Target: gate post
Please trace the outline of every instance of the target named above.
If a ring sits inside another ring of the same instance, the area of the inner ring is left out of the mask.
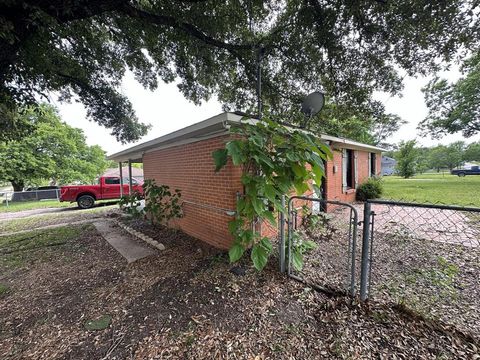
[[[280,268],[280,272],[283,273],[285,272],[285,212],[285,195],[281,195],[281,202],[282,210],[279,215],[279,254]]]
[[[363,233],[362,246],[361,271],[360,295],[361,301],[365,301],[368,296],[368,288],[370,252],[369,250],[370,244],[370,229],[371,209],[371,205],[367,200],[364,205]]]

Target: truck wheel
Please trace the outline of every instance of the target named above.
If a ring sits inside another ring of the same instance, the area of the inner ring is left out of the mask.
[[[90,195],[81,195],[77,200],[78,207],[82,209],[88,209],[94,206],[95,203],[95,199]]]
[[[465,177],[466,174],[463,172],[461,172],[457,174],[459,175],[457,176],[461,177]]]

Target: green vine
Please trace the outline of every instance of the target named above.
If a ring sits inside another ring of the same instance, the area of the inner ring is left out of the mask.
[[[251,258],[256,269],[261,270],[265,267],[273,248],[269,239],[260,235],[252,224],[258,221],[266,220],[276,226],[275,214],[280,211],[285,213],[286,209],[282,207],[280,199],[281,195],[289,195],[295,190],[297,194],[301,195],[311,190],[310,184],[318,191],[324,175],[324,160],[331,156],[331,150],[319,138],[304,130],[287,127],[269,119],[265,118],[260,121],[253,122],[245,121],[230,128],[233,139],[227,142],[225,148],[214,151],[212,155],[215,163],[215,170],[218,171],[224,167],[230,158],[234,165],[241,166],[243,171],[241,180],[244,187],[244,194],[236,204],[237,217],[229,223],[229,230],[235,238],[234,242],[229,251],[230,262],[234,262],[239,260],[247,249],[251,247]],[[302,253],[292,255],[298,258]]]
[[[176,189],[172,192],[168,185],[157,185],[153,179],[146,179],[143,185],[144,194],[148,201],[146,202],[145,209],[145,213],[149,214],[152,224],[156,222],[163,225],[167,225],[170,220],[183,217],[183,211],[180,203],[181,193],[180,189]]]

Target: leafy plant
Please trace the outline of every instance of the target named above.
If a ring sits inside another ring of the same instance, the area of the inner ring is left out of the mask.
[[[363,183],[359,185],[356,191],[356,197],[358,201],[365,201],[369,199],[375,199],[381,197],[383,190],[383,183],[380,177],[372,177]]]
[[[324,167],[323,163],[331,153],[329,148],[318,138],[312,134],[303,130],[287,127],[268,118],[253,123],[245,121],[238,125],[232,126],[230,131],[236,137],[226,143],[225,148],[214,151],[212,155],[215,163],[215,170],[220,172],[230,158],[234,166],[242,166],[243,173],[241,179],[244,189],[244,196],[239,199],[236,206],[237,217],[229,223],[229,230],[235,238],[233,245],[229,251],[230,261],[235,262],[242,257],[246,249],[251,248],[251,258],[256,269],[260,270],[264,268],[272,251],[272,245],[269,239],[260,235],[252,224],[258,221],[266,220],[275,225],[275,213],[279,211],[285,212],[280,201],[280,195],[289,194],[294,190],[300,195],[310,191],[310,183],[318,189],[324,175]],[[302,256],[295,250],[295,256]]]
[[[147,179],[143,185],[144,192],[146,199],[145,212],[150,215],[150,218],[152,222],[156,221],[161,224],[166,224],[169,220],[182,217],[183,213],[180,202],[181,192],[178,188],[171,192],[169,186],[165,185],[156,185],[155,180]]]
[[[140,210],[138,209],[141,205],[141,200],[145,198],[144,197],[140,192],[136,191],[132,192],[132,194],[129,194],[122,196],[119,202],[119,205],[122,210],[131,215],[134,217],[139,217],[145,213],[144,209]]]
[[[311,209],[306,206],[304,206],[302,210],[303,216],[302,221],[302,225],[306,233],[311,239],[327,241],[331,240],[338,230],[332,223],[332,215],[324,212],[312,213]]]
[[[92,331],[103,330],[109,327],[112,321],[112,316],[110,315],[103,315],[99,317],[99,318],[87,321],[84,325],[85,329]]]
[[[295,231],[292,235],[292,264],[297,271],[302,271],[304,263],[303,262],[303,258],[304,254],[308,252],[317,248],[317,244],[310,240],[305,239],[305,238],[301,232]]]

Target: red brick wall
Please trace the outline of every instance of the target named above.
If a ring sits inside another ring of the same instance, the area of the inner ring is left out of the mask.
[[[175,220],[175,224],[185,232],[216,247],[224,249],[229,248],[233,239],[228,230],[228,223],[232,218],[223,211],[206,208],[199,205],[235,210],[236,196],[237,191],[242,191],[242,185],[240,180],[241,168],[235,167],[230,163],[218,173],[214,172],[213,160],[211,155],[214,150],[223,147],[229,136],[225,135],[197,142],[149,152],[144,155],[143,159],[145,179],[155,179],[158,184],[166,184],[172,189],[179,188],[182,192],[182,200],[194,202],[200,205],[184,203],[184,218]],[[326,187],[328,200],[336,200],[350,202],[355,201],[355,189],[346,194],[342,193],[342,151],[334,151],[333,160],[328,161],[326,168],[327,174]],[[368,178],[368,152],[357,151],[357,159],[358,179],[360,183]],[[277,228],[271,225],[262,224],[262,236],[275,236]],[[377,173],[380,174],[381,154],[377,154]],[[333,172],[333,165],[337,165],[337,173]]]
[[[326,184],[327,200],[334,200],[346,202],[351,202],[355,201],[355,189],[350,189],[345,193],[343,193],[342,184],[342,154],[341,150],[333,150],[333,160],[328,160],[326,168],[327,177]],[[362,183],[368,179],[369,175],[369,152],[356,150],[357,160],[358,184]],[[381,153],[377,153],[376,162],[377,163],[376,170],[376,174],[380,176],[381,170]],[[334,166],[336,166],[336,171],[334,174]]]
[[[235,167],[230,163],[219,172],[215,174],[212,156],[212,151],[223,147],[229,135],[225,135],[197,142],[149,152],[144,155],[143,159],[145,179],[155,179],[157,184],[166,184],[172,189],[179,188],[182,192],[182,199],[206,206],[235,210],[236,192],[243,190],[240,180],[241,168]],[[196,205],[183,203],[184,217],[175,221],[176,225],[185,232],[218,248],[226,249],[230,247],[232,238],[228,231],[228,222],[233,218],[222,211],[206,208]]]

